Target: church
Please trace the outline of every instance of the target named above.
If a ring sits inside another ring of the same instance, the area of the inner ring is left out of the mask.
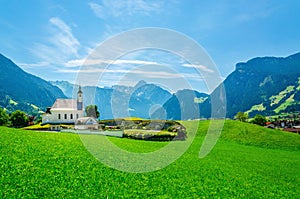
[[[50,124],[50,130],[60,130],[60,125],[62,124],[66,124],[71,125],[75,124],[76,120],[80,118],[84,117],[84,112],[83,99],[81,87],[80,85],[77,94],[77,99],[57,99],[53,105],[52,106],[52,107],[47,108],[46,112],[42,115],[42,125],[49,124]]]

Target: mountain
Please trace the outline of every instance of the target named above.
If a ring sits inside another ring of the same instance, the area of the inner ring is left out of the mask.
[[[74,88],[74,85],[70,83],[67,81],[50,81],[48,82],[55,86],[59,88],[64,94],[67,98],[72,98],[77,96],[78,87]]]
[[[25,72],[8,58],[0,54],[0,106],[7,109],[9,113],[10,112],[15,110],[20,109],[29,113],[36,112],[43,110],[48,106],[53,104],[56,98],[65,98],[65,96],[59,88],[40,78]]]
[[[110,118],[114,118],[113,117],[111,106],[111,97],[113,93],[113,89],[109,88],[102,88],[91,86],[84,86],[82,87],[83,95],[83,100],[84,106],[86,106],[92,104],[96,104],[98,107],[99,112],[100,110],[100,117],[103,118],[103,117],[106,119]],[[50,81],[50,83],[56,86],[61,89],[68,98],[75,98],[77,97],[78,85],[73,84],[68,82],[69,81]]]
[[[250,118],[256,114],[271,115],[298,110],[300,109],[300,53],[298,53],[284,58],[270,57],[261,57],[252,59],[244,63],[240,63],[236,64],[236,69],[225,80],[223,84],[226,91],[227,109],[227,117],[233,118],[237,112],[241,111],[249,113]],[[205,116],[209,118],[209,100],[203,104],[202,108],[205,109]],[[219,92],[221,88],[217,88],[212,94]]]
[[[163,105],[163,109],[165,110],[167,115],[167,119],[179,120],[183,120],[200,118],[200,105],[206,101],[208,99],[209,95],[192,90],[186,89],[182,90],[180,90],[173,94],[171,98]],[[158,110],[158,112],[162,113],[162,110]],[[155,113],[158,114],[160,113]]]
[[[122,117],[134,117],[168,119],[192,119],[205,117],[206,118],[211,117],[211,108],[212,100],[226,95],[226,116],[232,118],[240,111],[247,112],[251,117],[258,113],[264,115],[272,115],[300,110],[300,53],[285,57],[262,57],[254,58],[246,62],[238,63],[234,71],[224,80],[223,84],[217,88],[209,95],[186,89],[177,91],[174,95],[156,85],[141,81],[134,86],[124,86],[116,85],[109,88],[101,88],[93,86],[84,86],[83,88],[85,105],[94,104],[98,106],[102,119]],[[0,54],[0,106],[6,108],[9,112],[18,109],[28,112],[37,112],[46,107],[52,105],[56,98],[75,98],[78,86],[65,81],[47,82],[40,78],[25,72],[10,60]],[[218,115],[225,108],[219,103],[215,108],[214,112]]]
[[[133,87],[115,85],[111,88],[82,88],[86,94],[86,104],[93,103],[97,104],[102,114],[102,118],[130,117],[130,116],[146,118],[173,119],[177,120],[182,119],[208,118],[211,117],[224,117],[223,112],[225,107],[215,99],[222,99],[221,95],[226,101],[226,117],[233,118],[240,111],[247,112],[251,118],[256,114],[269,115],[274,115],[286,112],[293,112],[300,109],[300,53],[283,58],[273,57],[260,57],[252,59],[246,62],[236,64],[236,68],[224,81],[224,82],[209,95],[186,89],[178,91],[172,95],[167,91],[154,84],[149,84],[142,80]],[[64,90],[66,94],[72,93],[73,87],[68,88],[68,84],[61,82],[57,86]],[[214,116],[211,115],[212,101],[214,99]]]
[[[163,106],[168,99],[172,96],[169,92],[154,84],[149,84],[143,81],[141,81],[137,83],[137,84],[134,88],[132,94],[131,92],[129,103],[130,111],[130,115],[137,115],[138,117],[147,118],[151,118],[155,115],[152,114],[156,111],[156,109]]]
[[[133,117],[150,118],[152,112],[154,112],[156,107],[161,106],[172,96],[169,92],[154,84],[150,84],[143,81],[139,81],[136,85],[132,87],[128,86],[116,85],[110,88],[103,88],[92,86],[86,86],[82,87],[84,98],[83,98],[85,106],[92,104],[96,104],[100,112],[100,118],[105,119],[125,117]],[[65,81],[56,81],[50,83],[60,88],[67,96],[71,98],[75,97],[77,92],[78,86]]]

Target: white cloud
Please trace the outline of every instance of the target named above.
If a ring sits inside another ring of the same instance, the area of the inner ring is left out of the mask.
[[[273,11],[274,10],[264,10],[260,12],[255,11],[257,12],[249,13],[242,13],[236,16],[234,19],[235,20],[240,23],[244,23],[249,21],[261,19],[265,18],[271,15]]]
[[[130,76],[133,75],[137,75],[140,77],[144,78],[163,79],[169,79],[184,78],[199,79],[203,80],[203,77],[197,74],[183,73],[177,73],[169,71],[152,71],[140,69],[127,70],[121,69],[113,69],[93,68],[86,68],[84,69],[60,69],[56,72],[65,73],[91,73],[89,74],[94,75],[97,73],[103,73],[102,75],[113,74],[117,77],[120,77],[124,75]]]
[[[59,69],[55,72],[60,73],[102,73],[106,70],[104,69],[85,69],[83,70],[79,69]]]
[[[23,68],[29,68],[42,67],[49,66],[49,63],[47,62],[40,62],[36,63],[19,63],[17,64]]]
[[[243,23],[255,20],[261,20],[268,17],[278,9],[279,8],[275,6],[268,1],[260,1],[252,3],[248,4],[245,8],[244,3],[240,2],[241,3],[234,4],[236,8],[236,13],[233,17],[233,21],[239,23]]]
[[[101,63],[100,60],[96,59],[73,59],[75,60],[70,60],[64,65],[67,67],[73,67],[84,66],[95,65]]]
[[[95,14],[96,16],[102,19],[106,19],[110,17],[132,16],[137,15],[135,14],[151,15],[151,13],[156,12],[161,12],[162,10],[162,6],[163,2],[161,1],[154,1],[150,2],[142,0],[128,0],[124,1],[116,0],[103,0],[102,5],[95,3],[89,3],[89,5],[92,10]]]
[[[213,70],[208,67],[203,65],[199,65],[187,64],[182,64],[182,66],[192,68],[199,69],[201,71],[209,72],[210,73],[214,73],[214,70]]]
[[[74,59],[76,60],[71,60],[66,63],[65,66],[68,67],[88,66],[90,66],[100,64],[105,64],[120,65],[125,64],[142,65],[164,65],[157,62],[148,61],[140,60],[110,60],[92,59]]]
[[[147,65],[161,65],[160,63],[156,62],[149,61],[137,60],[117,60],[113,63],[116,64],[132,64]]]
[[[34,44],[34,48],[30,50],[38,57],[45,62],[49,63],[49,65],[60,65],[64,64],[68,60],[73,59],[79,57],[78,52],[81,47],[80,43],[74,35],[73,35],[71,27],[67,25],[64,21],[57,17],[49,18],[49,22],[51,25],[50,34],[48,38],[43,42]]]
[[[90,7],[97,17],[104,19],[105,19],[105,12],[104,7],[99,5],[100,4],[93,3],[89,3],[89,5]]]
[[[56,18],[52,18],[49,20],[51,24],[53,24],[58,30],[55,35],[51,38],[51,41],[58,47],[62,50],[63,50],[69,54],[75,55],[78,56],[78,49],[80,48],[80,44],[79,42],[74,36],[71,29],[65,22],[60,19],[55,17]]]

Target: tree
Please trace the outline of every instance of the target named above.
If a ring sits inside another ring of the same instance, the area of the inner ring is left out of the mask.
[[[28,125],[28,122],[29,120],[26,114],[23,112],[19,110],[17,110],[11,114],[10,119],[11,122],[13,127],[23,127]]]
[[[234,118],[242,122],[246,122],[248,118],[248,114],[243,112],[238,112]]]
[[[253,123],[261,126],[265,126],[267,121],[266,117],[263,116],[259,114],[257,114],[251,122]]]
[[[7,126],[9,123],[9,117],[5,110],[1,108],[0,109],[0,126]]]
[[[90,117],[98,118],[100,115],[100,111],[99,113],[98,109],[96,105],[90,105],[86,107],[85,110],[87,116]]]

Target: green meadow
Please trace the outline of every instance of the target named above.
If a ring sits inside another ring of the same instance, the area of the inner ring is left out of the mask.
[[[188,150],[178,159],[167,167],[157,171],[146,173],[128,173],[116,170],[101,163],[88,152],[82,143],[79,135],[68,133],[51,133],[30,131],[0,127],[0,198],[7,198],[299,198],[300,194],[300,135],[265,128],[250,124],[233,121],[226,121],[220,138],[211,152],[203,159],[199,159],[199,151],[209,125],[209,121],[200,121],[196,136]],[[125,139],[126,138],[109,138],[114,144],[125,150],[143,153],[151,152],[166,146],[169,142],[161,142]],[[186,121],[182,123],[187,127],[187,132],[198,123],[194,121]]]

